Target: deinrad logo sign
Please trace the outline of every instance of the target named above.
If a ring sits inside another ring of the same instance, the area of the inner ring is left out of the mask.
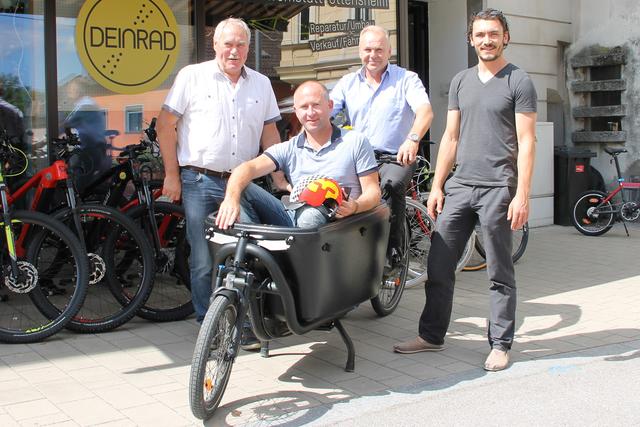
[[[104,87],[118,93],[133,94],[148,91],[157,87],[169,76],[175,65],[179,51],[179,30],[174,16],[164,0],[87,0],[81,8],[76,25],[76,46],[83,64],[93,78]]]

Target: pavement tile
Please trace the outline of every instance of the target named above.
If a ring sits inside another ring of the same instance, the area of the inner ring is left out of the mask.
[[[22,377],[15,371],[7,365],[3,364],[5,363],[0,362],[0,383],[6,381],[18,380]]]
[[[24,381],[10,381],[0,383],[0,406],[4,406],[46,398],[40,392]]]
[[[77,381],[71,378],[61,380],[34,384],[34,387],[42,393],[50,401],[55,404],[87,399],[95,396],[93,392]]]
[[[99,366],[98,362],[89,356],[79,353],[71,356],[66,356],[61,358],[51,359],[52,363],[64,371],[85,368],[95,368]]]
[[[387,387],[385,384],[375,381],[369,378],[362,377],[344,381],[340,381],[336,382],[336,385],[341,388],[361,396],[367,396],[378,395],[383,394]]]
[[[12,367],[17,372],[28,370],[44,368],[51,366],[51,362],[41,356],[37,352],[30,351],[25,353],[12,354],[0,357],[0,360],[5,364]]]
[[[20,427],[20,426],[17,421],[16,421],[11,417],[8,415],[0,414],[0,425],[4,427]]]
[[[32,352],[32,350],[29,345],[25,344],[3,344],[4,345],[0,345],[0,361],[5,356],[17,354],[26,354]]]
[[[90,390],[122,384],[125,380],[107,368],[102,366],[96,366],[98,367],[93,367],[71,370],[67,371],[70,377],[82,384]]]
[[[116,409],[123,409],[156,403],[157,402],[154,398],[135,387],[128,384],[121,384],[116,386],[105,387],[94,390],[95,395]]]
[[[379,381],[390,389],[400,388],[417,383],[419,380],[409,375],[403,374],[399,374],[392,378],[381,380]]]
[[[5,406],[5,410],[11,417],[17,421],[20,421],[32,418],[43,418],[44,416],[53,415],[60,413],[58,408],[46,399],[39,399],[26,402],[23,402]],[[63,421],[69,419],[65,415]]]
[[[181,416],[173,410],[160,403],[146,405],[142,411],[141,408],[133,408],[122,410],[123,413],[138,426],[164,426],[173,427],[191,425],[190,421]]]
[[[116,346],[110,342],[105,340],[98,336],[94,335],[86,335],[82,337],[85,339],[78,339],[71,342],[72,346],[82,353],[89,355],[98,355],[108,353],[113,353],[121,350]]]
[[[41,383],[54,381],[58,381],[64,379],[69,378],[66,372],[63,371],[55,366],[52,365],[48,367],[30,370],[24,370],[19,373],[22,378],[26,380],[30,383],[35,385]]]
[[[126,421],[126,416],[121,412],[112,407],[101,399],[96,397],[70,402],[59,403],[57,406],[73,420],[81,425],[93,425],[122,420]]]

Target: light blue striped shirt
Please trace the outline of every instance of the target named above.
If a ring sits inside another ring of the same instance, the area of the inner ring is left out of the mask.
[[[366,80],[363,67],[358,72],[349,73],[341,78],[331,92],[331,98],[334,103],[332,116],[336,116],[343,109],[348,121],[354,129],[366,135],[372,147],[376,150],[392,153],[396,153],[408,135],[415,119],[415,111],[421,106],[430,102],[424,86],[417,74],[394,64],[389,64],[383,75],[381,83],[377,89],[372,88]]]

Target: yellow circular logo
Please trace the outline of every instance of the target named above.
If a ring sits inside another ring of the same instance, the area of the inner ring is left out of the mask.
[[[127,174],[124,172],[120,172],[119,175],[119,179],[121,180],[125,180],[127,178]]]
[[[173,13],[163,0],[87,0],[83,5],[78,16],[76,26],[76,44],[79,55],[83,64],[93,78],[104,87],[114,92],[129,94],[141,93],[156,88],[168,77],[175,65],[179,51],[179,29]]]

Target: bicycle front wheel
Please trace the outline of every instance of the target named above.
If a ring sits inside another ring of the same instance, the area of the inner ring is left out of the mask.
[[[90,265],[88,294],[81,310],[68,325],[68,328],[78,332],[93,333],[115,329],[130,320],[144,304],[148,298],[152,288],[154,268],[153,250],[142,232],[130,218],[113,208],[97,205],[82,205],[77,208],[82,235],[87,251]],[[67,207],[55,215],[77,232],[73,211]]]
[[[409,254],[407,279],[405,287],[408,288],[424,283],[427,278],[427,259],[431,244],[431,237],[435,224],[433,220],[428,214],[426,207],[421,203],[415,200],[406,198],[406,219],[409,230],[409,241],[408,250]]]
[[[134,220],[145,232],[147,239],[154,248],[155,260],[155,277],[151,294],[144,306],[138,311],[138,316],[153,321],[171,321],[182,320],[194,312],[191,300],[189,260],[190,248],[186,238],[186,224],[183,207],[172,203],[164,202],[154,202],[155,219],[158,231],[158,246],[156,249],[149,217],[149,211],[145,205],[140,205],[127,212],[128,216]]]
[[[605,202],[606,194],[599,191],[591,191],[581,194],[573,207],[571,218],[573,224],[576,229],[583,234],[589,236],[598,236],[604,234],[612,228],[615,218],[613,205],[608,201]]]
[[[401,259],[391,263],[391,268],[388,272],[384,270],[378,293],[371,301],[372,306],[375,312],[381,317],[391,314],[398,306],[406,284],[409,262],[409,252],[408,248],[409,238],[409,229],[405,220],[404,227],[404,239],[403,237],[404,246]]]
[[[54,334],[64,327],[80,309],[86,296],[88,280],[88,261],[76,236],[61,223],[48,216],[38,212],[24,211],[16,211],[11,214],[12,220],[11,228],[15,243],[18,270],[13,277],[6,233],[1,233],[0,244],[3,278],[0,282],[0,341],[11,343],[30,343],[40,341]]]
[[[225,391],[236,355],[237,343],[240,338],[240,331],[237,324],[238,309],[226,296],[218,295],[214,300],[207,312],[203,321],[195,346],[191,367],[189,386],[190,406],[195,417],[203,420],[211,417],[217,408]]]

